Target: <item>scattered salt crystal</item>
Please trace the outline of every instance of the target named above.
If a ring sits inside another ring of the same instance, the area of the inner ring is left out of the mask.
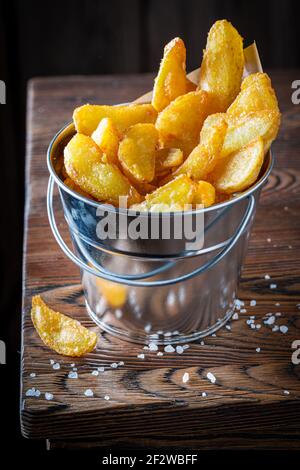
[[[282,315],[281,312],[277,312],[276,311],[275,316],[280,317]]]
[[[91,372],[91,375],[96,376],[100,375],[99,374],[99,371],[97,370],[95,370]]]
[[[264,324],[269,325],[270,325],[274,324],[275,320],[275,316],[273,315],[271,316],[265,320],[264,319]]]
[[[39,397],[41,394],[40,390],[36,389],[34,395],[35,397]]]
[[[170,345],[165,346],[164,351],[168,353],[173,353],[175,350],[173,346],[169,344]]]
[[[68,378],[73,379],[77,379],[78,377],[78,373],[75,371],[70,371],[68,375]]]
[[[203,340],[199,343],[203,346],[205,345],[205,344]]]
[[[253,320],[257,317],[255,315],[251,315],[250,318],[252,320]]]
[[[287,211],[289,210],[288,206],[284,206],[284,210]]]
[[[257,346],[256,351],[258,354],[261,350],[261,348],[259,347],[258,348]]]
[[[50,359],[50,363],[52,366],[55,362],[53,359]]]
[[[189,349],[190,346],[186,344],[187,345],[183,345],[182,347],[184,350]]]
[[[183,383],[187,383],[189,379],[189,373],[185,372],[182,378]]]
[[[201,396],[202,394],[202,397],[206,397],[207,395],[207,393],[206,392],[202,392]]]
[[[59,370],[60,368],[60,364],[59,363],[55,363],[54,365],[53,363],[53,369],[55,370]]]
[[[118,364],[118,366],[124,366],[124,361],[120,361]]]
[[[251,300],[250,303],[251,308],[252,307],[256,306],[256,302],[257,304],[256,300]]]
[[[271,278],[269,274],[267,274],[264,276],[265,280],[269,280]]]
[[[217,335],[215,333],[210,336],[215,337],[217,336]]]
[[[30,377],[33,378],[37,377],[36,376],[36,373],[30,373]]]
[[[277,302],[276,304],[275,302],[275,306],[280,306],[281,304]]]
[[[247,313],[247,309],[244,308],[239,311],[242,313]]]
[[[253,323],[250,325],[251,329],[255,329],[256,327],[254,323]]]
[[[249,319],[245,322],[249,325],[250,325],[254,323],[254,319]]]
[[[261,324],[257,324],[255,325],[256,329],[260,329],[261,328]]]
[[[49,401],[51,401],[54,397],[52,393],[46,392],[45,395],[45,399]]]
[[[168,337],[172,336],[172,332],[168,332],[164,333],[165,338],[166,337]]]
[[[106,369],[102,366],[103,367],[99,367],[96,369],[100,372],[104,372],[105,370]]]
[[[105,394],[104,398],[106,401],[110,400],[110,396],[106,395]]]
[[[31,397],[35,396],[35,388],[31,388],[27,390],[25,394],[26,396]]]
[[[275,332],[279,330],[279,326],[278,325],[274,325],[274,327],[272,329],[273,332]]]
[[[158,353],[157,351],[157,356],[163,356],[163,352],[159,351]]]
[[[71,368],[75,367],[75,363],[71,363],[70,366]]]
[[[149,345],[149,350],[152,351],[158,351],[158,345],[154,342],[150,342]]]
[[[285,334],[286,332],[287,334],[288,328],[288,327],[284,325],[281,325],[279,328],[281,332]]]
[[[114,362],[115,363],[111,363],[110,367],[113,368],[117,368],[118,366],[118,364]]]
[[[89,397],[93,397],[94,394],[92,390],[90,389],[86,389],[84,393],[85,396]]]
[[[285,390],[282,392],[286,395],[289,395],[291,393],[287,390]]]
[[[179,345],[180,346],[176,346],[176,351],[178,354],[182,354],[184,351],[183,347]]]
[[[288,245],[288,248],[291,249],[293,248],[292,245]]]
[[[238,320],[239,318],[239,316],[237,312],[236,312],[232,315],[232,319],[234,320]]]
[[[149,322],[146,326],[145,324],[144,330],[147,334],[148,333],[151,331],[152,326]]]
[[[229,325],[225,325],[225,327],[227,330],[231,330],[231,326]]]
[[[142,359],[146,358],[145,357],[145,354],[141,353],[142,354],[138,354],[137,357],[137,358]]]
[[[277,288],[277,284],[273,283],[272,284],[271,283],[269,287],[271,288],[269,289],[276,289]]]
[[[210,382],[214,384],[216,381],[216,377],[210,372],[207,373],[207,378]]]

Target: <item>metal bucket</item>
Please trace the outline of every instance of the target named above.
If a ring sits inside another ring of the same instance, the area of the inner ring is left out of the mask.
[[[189,212],[155,214],[157,219],[171,222],[171,231],[167,240],[161,229],[158,237],[152,237],[150,228],[145,239],[130,239],[127,235],[128,226],[139,217],[146,219],[154,216],[147,213],[136,214],[124,209],[120,209],[88,199],[73,191],[63,183],[61,172],[63,149],[75,132],[73,124],[68,124],[53,139],[48,150],[48,165],[50,173],[47,200],[49,222],[56,240],[65,253],[81,270],[81,279],[85,295],[87,310],[94,321],[104,330],[123,339],[146,344],[153,340],[158,344],[182,343],[200,338],[213,333],[228,321],[233,313],[240,273],[260,192],[272,168],[272,154],[268,152],[258,180],[251,188],[228,201],[206,208]],[[73,245],[72,251],[63,239],[58,229],[53,208],[53,196],[54,182],[58,185],[65,218],[68,225]],[[179,218],[185,222],[189,217],[192,225],[197,217],[202,217],[202,232],[198,243],[190,243],[185,234],[179,239],[172,235]],[[97,232],[98,223],[109,214],[115,217],[117,229],[116,236],[99,239]]]

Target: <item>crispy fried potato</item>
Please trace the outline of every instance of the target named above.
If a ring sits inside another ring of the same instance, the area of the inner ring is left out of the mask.
[[[209,92],[214,96],[217,111],[225,111],[239,93],[244,65],[243,40],[231,23],[225,20],[221,20],[214,23],[209,32],[200,70],[200,78],[198,88]]]
[[[210,177],[216,189],[220,192],[229,194],[245,190],[255,182],[258,176],[264,160],[264,147],[262,138],[258,136],[258,138],[220,162]]]
[[[196,146],[181,166],[175,171],[174,175],[186,174],[194,180],[204,179],[214,168],[221,154],[223,144],[227,129],[227,124],[223,114],[212,115],[207,118],[203,127],[205,131],[201,131],[200,144]]]
[[[201,90],[199,91],[191,92],[184,95],[180,96],[173,101],[159,114],[155,125],[159,133],[160,141],[163,147],[169,147],[180,148],[186,157],[199,142],[200,131],[206,117],[213,112],[211,97],[207,92]]]
[[[186,93],[188,93],[192,91],[196,91],[197,87],[197,85],[192,81],[187,78],[186,81]]]
[[[259,137],[263,137],[264,147],[264,152],[266,153],[270,147],[278,132],[280,121],[280,116],[277,111],[264,110],[262,111],[252,112],[244,116],[238,117],[237,118],[228,116],[227,120],[228,122],[228,127],[221,154],[223,158],[232,153],[237,151],[248,144],[255,139]]]
[[[164,49],[164,55],[160,65],[159,71],[154,83],[152,102],[153,107],[159,112],[163,110],[169,103],[179,96],[185,94],[187,90],[186,67],[186,51],[184,43],[181,39],[177,37],[167,44]]]
[[[120,138],[120,135],[118,131],[111,118],[103,118],[94,132],[93,132],[91,137],[105,155],[106,159],[108,163],[118,163],[118,157],[117,157]]]
[[[155,175],[155,154],[158,143],[158,132],[153,124],[141,123],[133,126],[128,130],[124,138],[119,145],[118,158],[125,174],[134,181],[143,182],[151,182]]]
[[[31,315],[32,321],[36,330],[44,344],[59,354],[74,357],[79,357],[91,351],[95,348],[97,341],[97,334],[84,327],[77,321],[67,316],[53,310],[47,306],[40,296],[34,296],[32,299],[32,306]]]
[[[234,101],[227,110],[227,114],[232,117],[241,116],[252,112],[266,110],[275,111],[279,113],[278,102],[274,91],[271,85],[271,82],[267,74],[263,73],[255,73],[246,77],[243,82],[241,91]]]
[[[209,207],[215,203],[216,196],[216,192],[214,186],[210,183],[206,181],[198,181],[195,185],[195,192],[193,200],[193,204],[201,204],[205,207]]]
[[[78,193],[87,198],[89,198],[93,199],[91,195],[81,189],[71,178],[67,177],[64,181],[64,184],[70,188],[72,190]]]
[[[118,308],[122,307],[125,303],[127,299],[127,286],[113,282],[100,278],[96,278],[96,283],[99,290],[109,305],[114,308]]]
[[[138,123],[154,123],[158,114],[151,104],[136,104],[115,106],[101,105],[93,105],[87,104],[74,109],[73,118],[75,126],[78,133],[84,134],[90,136],[95,130],[102,119],[106,117],[110,117],[121,134],[125,132],[131,126]]]
[[[120,196],[127,196],[129,206],[133,203],[139,202],[141,198],[136,190],[129,182],[116,165],[101,162],[102,155],[100,149],[91,138],[82,134],[75,134],[64,150],[64,161],[67,173],[72,180],[84,191],[90,194],[96,199],[100,201],[106,201],[118,205]]]
[[[177,167],[182,164],[183,160],[183,153],[181,149],[171,148],[163,148],[156,151],[156,156],[155,171],[156,175],[162,174],[167,172],[171,169]]]
[[[184,205],[192,203],[195,191],[195,188],[193,183],[189,177],[185,175],[181,175],[176,178],[170,182],[165,185],[158,188],[151,194],[146,195],[145,201],[145,205],[149,208],[156,204],[163,204],[170,207],[180,205],[183,210]]]

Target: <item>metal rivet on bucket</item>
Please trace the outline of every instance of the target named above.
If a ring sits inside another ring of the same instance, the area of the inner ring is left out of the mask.
[[[75,132],[73,124],[69,124],[55,136],[48,149],[48,163],[50,174],[47,199],[49,221],[56,240],[65,253],[81,270],[81,277],[88,312],[95,322],[103,329],[121,338],[140,343],[147,343],[152,340],[160,344],[180,343],[198,339],[214,332],[230,318],[233,312],[239,277],[260,191],[272,168],[272,154],[268,152],[259,180],[249,190],[226,202],[201,210],[201,215],[204,219],[204,245],[199,249],[187,248],[187,239],[163,239],[133,240],[120,238],[100,240],[96,234],[96,228],[102,213],[113,210],[117,218],[124,214],[124,209],[109,209],[106,205],[88,199],[76,193],[65,185],[60,177],[59,170],[64,146]],[[73,243],[73,252],[60,235],[55,219],[53,204],[54,182],[58,185],[64,213]],[[129,215],[128,220],[134,219],[135,215]],[[174,214],[163,215],[175,218]],[[192,218],[199,211],[193,211]]]

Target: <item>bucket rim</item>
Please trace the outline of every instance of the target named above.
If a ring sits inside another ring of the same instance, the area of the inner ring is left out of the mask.
[[[103,211],[110,212],[115,212],[124,215],[138,216],[147,217],[157,215],[164,217],[171,217],[186,215],[184,216],[195,215],[202,213],[206,213],[225,208],[237,203],[245,199],[250,195],[254,193],[263,186],[270,174],[274,165],[274,158],[270,148],[267,152],[264,163],[266,167],[264,172],[256,182],[256,183],[246,190],[228,200],[205,208],[205,207],[198,209],[186,211],[166,212],[141,212],[129,208],[127,209],[113,206],[112,204],[109,204],[92,200],[78,193],[67,186],[58,175],[52,163],[52,154],[56,144],[58,144],[63,138],[75,133],[75,126],[73,121],[69,121],[57,132],[51,140],[47,150],[47,164],[50,175],[61,189],[69,194],[78,200]]]

